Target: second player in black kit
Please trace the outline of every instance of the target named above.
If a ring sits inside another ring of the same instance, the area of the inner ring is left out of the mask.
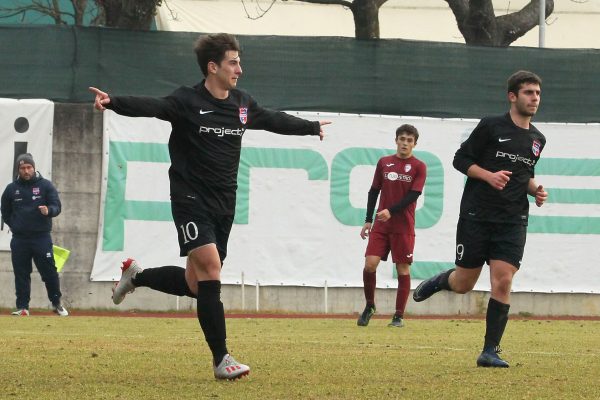
[[[249,367],[236,361],[226,348],[226,328],[224,310],[220,297],[221,286],[220,273],[227,251],[227,244],[235,213],[237,178],[243,136],[248,129],[260,129],[286,135],[311,135],[323,138],[322,126],[330,122],[309,121],[280,112],[260,107],[252,97],[235,87],[242,72],[237,39],[229,33],[201,36],[194,49],[205,80],[193,87],[181,87],[165,98],[135,97],[113,97],[95,88],[89,88],[96,95],[95,106],[98,110],[110,109],[122,115],[134,117],[154,117],[171,122],[172,130],[168,145],[171,162],[169,172],[172,213],[178,236],[181,257],[187,257],[185,269],[175,266],[142,269],[134,259],[128,259],[123,262],[121,279],[113,290],[113,303],[120,304],[128,293],[141,286],[148,287],[166,293],[197,298],[197,313],[199,322],[213,357],[213,372],[216,379],[236,379],[249,373]]]
[[[499,347],[508,319],[512,280],[521,265],[526,239],[529,210],[528,194],[533,197],[538,208],[546,201],[548,195],[542,186],[536,184],[534,170],[546,143],[545,137],[530,122],[539,105],[541,80],[537,75],[527,71],[518,71],[508,79],[508,99],[511,106],[509,112],[501,116],[483,118],[468,138],[455,153],[453,166],[468,177],[463,193],[456,235],[456,267],[422,282],[413,292],[413,299],[418,302],[425,300],[443,289],[464,294],[473,289],[486,262],[490,267],[491,293],[486,314],[486,333],[482,352],[477,360],[477,365],[483,367],[509,367],[508,363],[499,356]]]
[[[475,162],[482,168],[491,171],[510,171],[510,183],[500,190],[479,179],[468,177],[466,183],[461,201],[460,214],[461,218],[472,220],[527,225],[528,217],[529,203],[526,195],[530,179],[534,177],[534,167],[538,160],[546,141],[542,133],[532,124],[527,130],[516,126],[512,120],[510,114],[507,113],[501,116],[483,118],[466,141],[461,146],[455,154],[454,163],[455,168],[466,175],[469,167]]]

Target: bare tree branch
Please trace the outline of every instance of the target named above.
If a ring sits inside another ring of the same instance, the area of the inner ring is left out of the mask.
[[[132,29],[148,30],[158,7],[164,0],[92,0],[95,7],[91,24],[96,25],[102,24],[108,26]],[[89,12],[88,7],[89,0],[70,0],[73,7],[73,12],[61,10],[61,2],[57,0],[32,0],[28,2],[15,2],[14,7],[0,7],[0,18],[9,18],[18,15],[22,15],[24,20],[26,13],[35,13],[52,18],[56,24],[68,24],[72,18],[74,25],[83,25],[85,13]]]
[[[457,21],[457,25],[465,40],[466,44],[473,45],[506,47],[539,24],[539,0],[532,0],[519,11],[509,14],[496,17],[491,0],[445,0],[451,9]],[[547,17],[554,11],[554,0],[546,0],[545,16]]]
[[[250,15],[246,6],[245,1],[246,0],[241,0],[243,7],[247,17],[248,18],[252,20],[256,20],[262,18],[271,8],[274,4],[276,0],[271,0],[271,2],[268,7],[265,9],[261,8],[259,4],[260,3],[256,3],[259,10],[258,16],[254,17]]]
[[[454,14],[457,21],[463,21],[466,17],[468,13],[469,6],[468,4],[468,0],[455,0],[453,1],[445,0],[448,4]]]
[[[346,7],[351,8],[353,3],[349,1],[339,0],[297,0],[297,1],[316,4],[335,5],[340,5]],[[287,0],[281,0],[284,1],[289,1]]]
[[[67,23],[65,17],[73,18],[76,25],[81,25],[83,22],[83,16],[86,6],[87,0],[71,0],[75,12],[70,12],[60,9],[60,3],[56,0],[48,1],[33,0],[29,5],[16,5],[13,7],[0,7],[0,18],[9,18],[22,13],[24,19],[26,13],[32,12],[47,16],[53,19],[56,25],[66,25]]]
[[[540,7],[539,0],[533,0],[521,10],[514,13],[498,17],[498,27],[502,35],[501,45],[507,46],[525,34],[530,30],[539,25],[539,19]],[[554,2],[551,0],[546,0],[545,17],[546,18],[552,14],[554,7]]]
[[[315,4],[334,5],[340,5],[347,8],[352,11],[355,27],[355,38],[360,39],[377,39],[380,37],[379,22],[379,8],[388,0],[355,0],[351,1],[339,0],[297,0],[297,1]]]

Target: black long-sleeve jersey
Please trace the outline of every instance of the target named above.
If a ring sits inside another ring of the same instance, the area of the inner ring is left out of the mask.
[[[465,142],[463,142],[455,154],[453,164],[455,168],[466,175],[470,166],[476,164],[482,168],[494,172],[505,170],[512,172],[509,182],[503,190],[496,190],[486,182],[478,179],[468,178],[463,193],[460,209],[460,217],[468,219],[505,223],[515,223],[527,225],[528,221],[529,204],[527,196],[529,180],[534,177],[534,167],[539,159],[546,142],[544,135],[534,126],[530,124],[529,129],[520,128],[513,123],[509,113],[501,116],[483,118]]]
[[[240,158],[242,137],[247,129],[265,130],[286,135],[320,135],[320,125],[318,121],[309,121],[280,112],[263,108],[248,94],[238,89],[230,90],[228,98],[222,100],[213,97],[202,82],[193,87],[180,87],[168,96],[162,98],[144,97],[110,97],[110,102],[106,107],[122,115],[134,117],[154,117],[171,122],[172,128],[168,146],[171,162],[169,172],[171,199],[195,199],[198,205],[206,210],[218,215],[233,215],[235,211],[237,176]]]

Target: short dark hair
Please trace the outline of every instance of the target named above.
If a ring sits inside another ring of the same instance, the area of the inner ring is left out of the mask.
[[[194,49],[198,63],[204,76],[206,77],[208,73],[208,62],[214,62],[219,65],[223,60],[227,51],[240,51],[240,46],[235,36],[227,33],[220,33],[216,34],[212,34],[199,37],[195,44]]]
[[[418,141],[419,135],[417,128],[410,124],[404,124],[397,128],[395,138],[397,139],[400,135],[404,133],[410,136],[414,136],[415,140],[415,144]]]
[[[541,78],[533,72],[522,70],[516,72],[509,77],[507,81],[507,92],[517,95],[523,83],[530,83],[537,84],[541,86],[542,82]]]

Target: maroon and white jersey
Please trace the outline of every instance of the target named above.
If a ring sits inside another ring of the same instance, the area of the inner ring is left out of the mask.
[[[399,202],[407,195],[409,191],[415,191],[422,192],[423,190],[426,178],[426,166],[424,163],[413,156],[407,159],[400,159],[396,154],[380,158],[377,164],[371,188],[380,189],[380,197],[377,212],[391,207]],[[373,230],[380,232],[395,233],[400,233],[414,235],[416,202],[413,202],[403,209],[396,213],[392,214],[391,219],[386,222],[375,221]]]

